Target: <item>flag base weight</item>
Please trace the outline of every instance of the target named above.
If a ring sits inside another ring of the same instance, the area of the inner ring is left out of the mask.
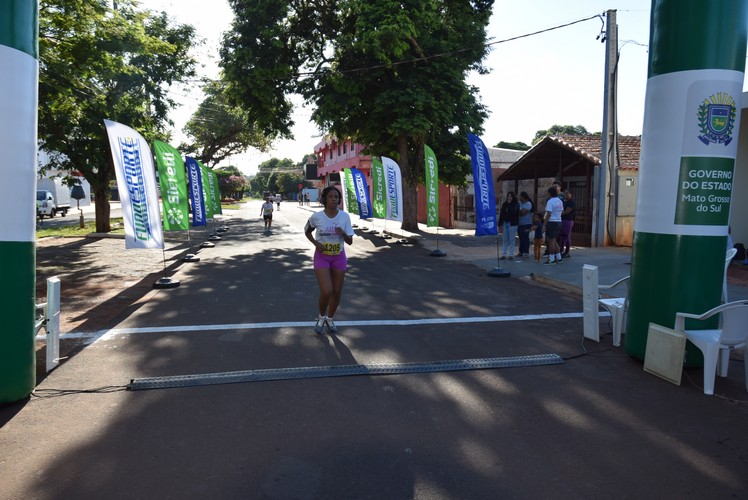
[[[199,262],[200,258],[194,254],[186,254],[181,260],[184,262]]]
[[[487,272],[487,276],[492,277],[511,277],[511,272],[507,271],[500,267],[497,267],[492,270]]]
[[[429,255],[433,257],[443,257],[447,255],[447,254],[439,249],[435,249],[430,252]]]
[[[222,237],[217,235],[218,234],[213,234],[207,239],[210,241],[218,241],[222,240]]]
[[[164,277],[158,280],[153,284],[153,288],[158,289],[168,289],[175,288],[180,286],[180,281],[171,279],[172,278]]]
[[[215,247],[215,244],[207,241],[199,245],[203,248],[211,248]]]

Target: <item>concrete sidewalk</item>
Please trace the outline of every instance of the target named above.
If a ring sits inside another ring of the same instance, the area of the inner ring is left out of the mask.
[[[453,260],[472,263],[488,270],[500,268],[510,273],[512,277],[527,277],[563,288],[571,288],[581,293],[582,285],[582,267],[586,264],[598,267],[599,285],[611,284],[631,273],[631,247],[573,247],[570,258],[565,258],[561,264],[550,266],[535,262],[532,258],[508,260],[499,260],[500,253],[501,237],[488,236],[476,237],[474,229],[449,229],[428,227],[424,224],[419,224],[419,233],[414,233],[401,230],[398,223],[379,219],[359,220],[355,214],[352,218],[356,225],[367,230],[410,241],[429,250],[439,249],[447,255],[436,259]],[[748,267],[734,261],[731,268],[742,272],[745,276],[738,280],[732,280],[728,277],[728,296],[731,301],[748,299]],[[608,291],[610,296],[624,296],[627,287],[622,286]],[[321,210],[321,206],[303,206],[305,210],[312,211]],[[516,254],[518,247],[518,239],[514,249]]]

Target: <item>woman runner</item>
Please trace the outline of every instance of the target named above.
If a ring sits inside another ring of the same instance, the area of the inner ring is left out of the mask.
[[[338,332],[333,317],[339,305],[347,266],[347,260],[343,243],[352,245],[353,229],[348,213],[340,210],[339,206],[342,196],[339,190],[333,186],[329,186],[322,191],[321,200],[324,210],[314,213],[306,223],[305,232],[307,239],[315,245],[314,261],[314,268],[319,287],[319,313],[314,328],[315,333],[322,334],[326,325],[328,332],[333,333]]]

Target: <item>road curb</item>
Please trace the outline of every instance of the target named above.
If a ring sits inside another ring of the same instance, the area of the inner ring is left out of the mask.
[[[528,276],[534,281],[563,291],[568,292],[576,294],[580,296],[582,295],[582,289],[577,286],[570,284],[566,282],[547,277],[547,276],[532,273]]]
[[[121,239],[125,239],[125,234],[100,233],[89,233],[83,236],[86,238],[106,238]]]

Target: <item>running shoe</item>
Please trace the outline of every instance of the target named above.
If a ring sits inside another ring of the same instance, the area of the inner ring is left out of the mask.
[[[326,316],[318,316],[314,328],[315,333],[319,334],[323,333],[326,320]]]
[[[327,328],[330,333],[337,333],[338,329],[334,322],[332,318],[327,318],[326,320]]]

